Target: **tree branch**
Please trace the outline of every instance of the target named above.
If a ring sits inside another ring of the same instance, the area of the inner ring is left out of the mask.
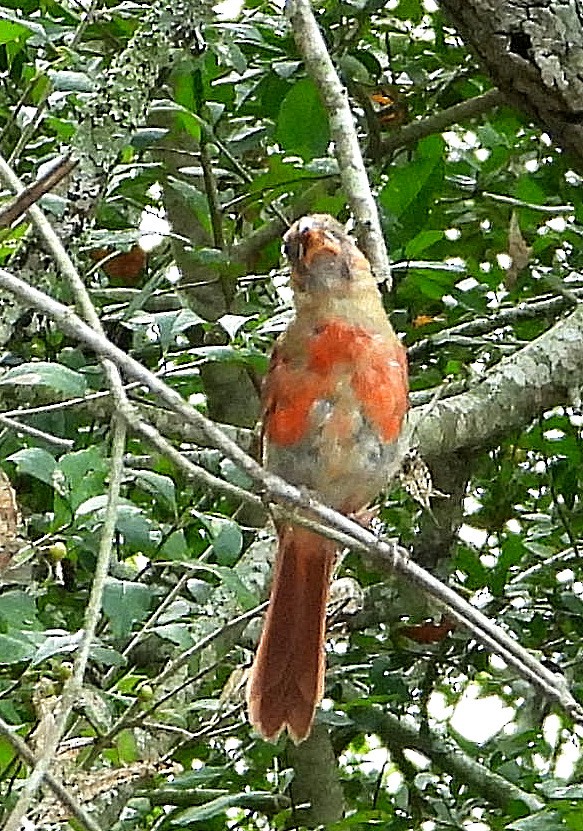
[[[74,445],[74,441],[69,439],[64,439],[53,435],[34,427],[23,424],[9,417],[4,414],[0,414],[0,424],[14,432],[30,436],[55,447],[60,450],[71,450]]]
[[[90,650],[99,619],[105,582],[108,573],[111,554],[115,533],[119,495],[122,477],[126,430],[125,422],[114,415],[110,480],[107,503],[102,530],[95,574],[85,617],[83,633],[80,645],[75,657],[72,675],[65,685],[54,715],[54,724],[32,772],[22,787],[19,797],[4,826],[4,831],[18,831],[34,796],[51,765],[61,739],[65,731],[68,719],[81,691]]]
[[[230,253],[230,258],[233,262],[243,264],[248,270],[252,268],[260,253],[268,244],[281,237],[289,226],[282,216],[277,216],[261,226],[232,247]],[[311,212],[316,201],[320,197],[333,187],[337,188],[337,179],[335,177],[319,181],[301,192],[286,210],[290,224],[305,214]]]
[[[251,620],[267,607],[267,601],[233,618],[203,637],[173,660],[166,666],[162,672],[153,682],[154,688],[159,688],[175,677],[180,669],[191,661],[193,657],[200,654],[218,639],[230,631],[241,629]],[[129,707],[105,735],[97,740],[93,750],[89,757],[87,764],[91,763],[101,748],[106,747],[120,731],[131,724],[134,717],[144,708],[142,703],[137,697]],[[174,694],[181,686],[164,694],[164,701]],[[154,711],[162,702],[151,704],[148,710],[148,714]]]
[[[548,317],[554,320],[560,313],[573,306],[571,299],[560,295],[527,301],[514,305],[501,308],[488,317],[478,317],[440,331],[409,346],[407,351],[409,360],[419,360],[431,353],[434,349],[450,342],[457,342],[457,338],[487,334],[520,321]],[[580,300],[583,294],[583,289],[574,289],[572,293]]]
[[[377,733],[385,743],[413,749],[427,756],[439,769],[466,784],[476,793],[480,794],[492,804],[506,811],[513,801],[520,801],[534,812],[544,807],[544,803],[536,796],[521,789],[462,752],[451,743],[437,737],[426,731],[419,731],[414,726],[386,711],[382,711],[376,706],[365,714],[365,731]],[[355,719],[358,725],[358,710],[355,709]]]
[[[78,163],[69,153],[58,159],[51,166],[47,172],[21,191],[7,206],[0,209],[0,228],[8,228],[45,194],[53,188],[66,176],[71,172]]]
[[[83,808],[57,779],[51,773],[47,771],[44,776],[45,781],[62,803],[68,807],[76,819],[89,831],[102,831],[101,827]],[[24,741],[16,734],[11,726],[0,717],[0,732],[7,740],[18,754],[30,766],[34,768],[37,764],[37,759]]]
[[[496,87],[483,94],[461,102],[424,118],[405,125],[394,131],[383,140],[380,146],[380,153],[385,156],[392,154],[395,150],[412,145],[427,136],[442,132],[453,125],[483,114],[505,103],[505,97]]]
[[[390,267],[383,234],[381,228],[376,203],[371,191],[359,144],[346,90],[339,79],[312,11],[310,0],[288,0],[288,14],[297,47],[305,62],[306,68],[318,87],[327,111],[342,183],[348,201],[357,223],[356,232],[362,248],[378,281],[390,281]]]
[[[579,386],[583,377],[583,309],[580,305],[574,312],[510,357],[503,358],[486,376],[482,382],[468,392],[416,409],[412,416],[413,428],[423,456],[429,459],[467,449],[488,447],[512,431],[524,427],[539,415],[555,406],[568,403],[571,391]]]

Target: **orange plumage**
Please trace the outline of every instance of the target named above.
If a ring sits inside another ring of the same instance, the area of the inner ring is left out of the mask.
[[[263,442],[265,466],[292,483],[313,489],[326,504],[348,514],[361,510],[380,492],[400,463],[398,442],[407,408],[408,384],[405,350],[389,324],[369,263],[337,222],[324,214],[300,218],[285,235],[286,250],[291,262],[296,315],[274,349],[264,389]],[[304,528],[284,522],[278,529],[279,545],[270,603],[247,691],[250,721],[266,739],[275,739],[285,727],[296,743],[308,737],[317,705],[323,693],[325,665],[324,652],[326,605],[329,583],[337,549],[334,543]]]

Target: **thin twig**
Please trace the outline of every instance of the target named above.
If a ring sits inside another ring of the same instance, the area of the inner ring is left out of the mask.
[[[535,211],[548,214],[556,215],[573,213],[575,210],[575,206],[571,204],[556,205],[538,204],[529,202],[513,197],[502,194],[492,193],[486,191],[482,191],[481,196],[495,202],[506,204],[513,207],[524,208]]]
[[[548,297],[531,301],[525,301],[515,305],[499,309],[489,317],[479,317],[456,325],[448,329],[444,329],[409,346],[407,352],[410,360],[417,360],[424,356],[433,349],[446,344],[458,336],[471,336],[486,334],[519,321],[533,319],[547,315],[555,316],[572,305],[571,301],[562,295]],[[583,289],[574,289],[572,293],[579,298],[583,295]]]
[[[190,573],[186,572],[156,608],[140,628],[133,636],[121,653],[122,657],[126,659],[147,634],[151,632],[156,622],[162,615],[180,593],[188,581],[191,577]],[[117,667],[112,666],[102,680],[102,688],[107,689],[112,682],[116,674]]]
[[[7,205],[0,210],[0,228],[8,228],[44,195],[54,188],[58,183],[74,169],[78,162],[68,154],[58,159],[44,174],[28,186]]]
[[[23,407],[5,411],[2,416],[11,419],[18,419],[36,415],[59,411],[63,409],[89,405],[93,402],[102,399],[108,399],[111,395],[110,391],[99,391],[85,396],[81,396],[61,401],[33,407]]]
[[[350,206],[356,221],[356,233],[362,248],[378,281],[390,281],[390,267],[376,204],[371,191],[359,144],[347,93],[338,76],[315,18],[309,0],[288,0],[287,10],[297,48],[304,59],[308,71],[320,91],[328,116],[342,183]]]
[[[68,719],[81,691],[90,650],[100,615],[104,589],[109,567],[113,543],[122,475],[126,433],[126,424],[119,416],[114,415],[113,420],[110,483],[95,573],[90,596],[85,616],[83,634],[74,662],[72,675],[65,685],[54,716],[54,724],[32,772],[21,789],[19,797],[4,826],[4,831],[18,831],[37,790],[51,765],[66,727]]]
[[[263,611],[267,605],[267,601],[228,621],[202,638],[169,663],[163,671],[155,680],[155,687],[158,688],[174,677],[183,666],[190,662],[192,658],[200,654],[217,640],[229,632],[243,626]],[[111,728],[106,735],[100,737],[88,759],[87,764],[91,763],[102,747],[108,746],[114,736],[131,724],[136,714],[140,712],[143,706],[142,702],[137,697],[129,707]],[[152,712],[160,704],[153,705],[148,712]]]
[[[44,777],[46,783],[60,800],[63,804],[67,806],[75,818],[89,831],[103,831],[98,824],[84,809],[58,780],[48,770]],[[37,759],[33,753],[11,726],[0,717],[0,732],[24,761],[31,767],[36,767]]]
[[[70,450],[74,445],[74,441],[69,439],[64,439],[53,435],[41,430],[28,425],[25,425],[0,413],[0,423],[13,431],[28,435],[52,445],[62,450]]]

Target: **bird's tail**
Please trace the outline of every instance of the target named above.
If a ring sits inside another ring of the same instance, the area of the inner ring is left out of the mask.
[[[307,738],[311,728],[316,707],[323,695],[325,666],[324,646],[328,589],[336,551],[334,543],[302,527],[285,525],[279,531],[279,546],[270,601],[247,692],[250,722],[265,739],[274,740],[285,727],[296,744]]]

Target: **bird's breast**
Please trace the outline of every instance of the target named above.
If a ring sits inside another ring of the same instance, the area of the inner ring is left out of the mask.
[[[285,342],[268,376],[264,430],[264,453],[266,466],[291,482],[317,491],[327,503],[344,511],[355,511],[369,502],[386,483],[397,456],[396,444],[407,407],[407,372],[403,347],[395,336],[386,337],[340,321],[315,326],[306,341],[306,349],[295,351],[293,343]]]

